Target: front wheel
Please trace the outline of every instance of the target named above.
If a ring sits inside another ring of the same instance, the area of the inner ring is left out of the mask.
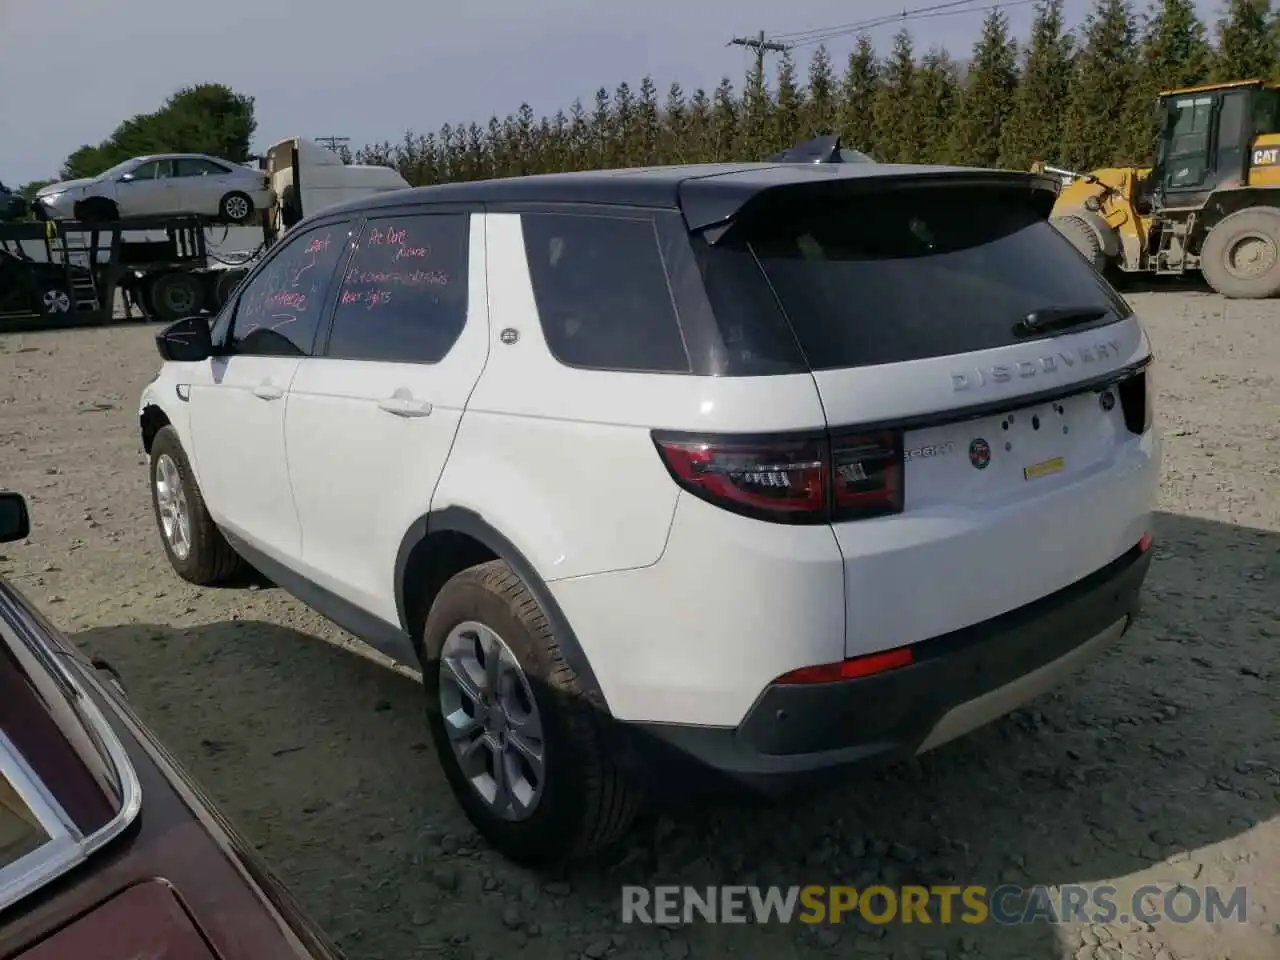
[[[184,580],[202,586],[216,585],[230,580],[239,569],[240,559],[215,525],[208,512],[201,492],[175,429],[167,424],[156,434],[151,448],[150,469],[153,509],[166,554],[172,567]]]
[[[1234,212],[1213,226],[1203,244],[1200,254],[1202,276],[1211,288],[1225,297],[1239,299],[1267,298],[1280,294],[1280,210],[1272,207],[1257,207]]]
[[[445,774],[468,819],[500,853],[522,866],[543,866],[593,853],[625,834],[639,810],[639,796],[615,762],[607,746],[602,717],[587,700],[575,673],[565,662],[547,618],[523,581],[504,562],[494,561],[465,570],[446,583],[430,609],[423,640],[424,678],[430,729]]]

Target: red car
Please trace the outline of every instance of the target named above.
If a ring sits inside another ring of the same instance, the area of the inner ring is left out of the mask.
[[[117,676],[102,661],[90,662],[9,584],[0,577],[0,958],[91,960],[339,960],[341,954],[302,913],[289,894],[129,708]],[[27,508],[20,494],[0,491],[0,543],[24,539],[30,530]]]

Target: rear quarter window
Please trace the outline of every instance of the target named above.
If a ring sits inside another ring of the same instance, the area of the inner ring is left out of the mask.
[[[782,311],[812,369],[832,369],[901,362],[994,348],[1033,338],[1017,331],[1018,321],[1033,311],[1052,306],[1101,307],[1099,320],[1072,328],[1073,332],[1115,322],[1130,312],[1126,304],[1046,220],[1043,207],[1025,190],[931,187],[778,206],[707,252],[719,270],[745,278],[752,269],[764,275],[777,301],[756,309]]]
[[[619,371],[685,373],[691,370],[653,220],[643,216],[560,213],[525,213],[521,217],[525,251],[537,309],[548,348],[561,363],[574,367]]]

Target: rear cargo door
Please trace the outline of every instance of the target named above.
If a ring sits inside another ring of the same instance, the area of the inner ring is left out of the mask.
[[[838,484],[844,468],[852,489],[864,483],[861,455],[901,458],[901,511],[833,524],[846,564],[848,654],[916,642],[976,623],[1048,595],[1102,567],[1138,542],[1146,519],[1149,482],[1131,480],[1133,449],[1143,438],[1128,428],[1114,377],[1148,358],[1149,344],[1128,307],[1045,221],[1045,201],[1024,187],[933,185],[795,205],[750,236],[750,245],[811,367],[832,433]],[[842,469],[840,450],[858,452]]]

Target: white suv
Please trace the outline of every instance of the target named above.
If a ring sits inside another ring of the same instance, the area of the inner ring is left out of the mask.
[[[423,669],[432,731],[445,772],[472,822],[506,855],[529,864],[585,853],[624,832],[641,798],[709,779],[775,791],[868,758],[908,757],[971,730],[1036,695],[1120,637],[1133,617],[1147,567],[1161,444],[1152,426],[1149,339],[1127,305],[1047,222],[1057,183],[1031,174],[869,164],[743,164],[599,172],[469,183],[381,194],[326,211],[297,225],[243,283],[214,321],[181,320],[156,338],[166,364],[142,396],[140,418],[163,545],[178,574],[200,585],[228,580],[242,560],[376,648]]]

